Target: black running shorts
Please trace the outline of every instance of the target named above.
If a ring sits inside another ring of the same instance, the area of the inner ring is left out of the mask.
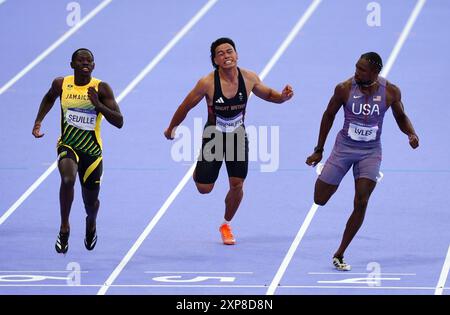
[[[100,185],[102,173],[102,156],[98,156],[94,157],[87,154],[74,149],[69,146],[65,145],[59,145],[57,149],[58,157],[58,162],[65,158],[69,158],[76,162],[78,166],[78,172],[79,178],[81,185],[87,189],[91,190],[98,189]]]
[[[203,184],[209,184],[213,183],[217,180],[224,158],[227,170],[228,177],[235,177],[245,179],[248,172],[248,139],[244,129],[242,128],[240,132],[231,132],[227,133],[221,132],[216,132],[210,135],[211,136],[203,134],[202,145],[194,174],[194,178],[195,182]]]

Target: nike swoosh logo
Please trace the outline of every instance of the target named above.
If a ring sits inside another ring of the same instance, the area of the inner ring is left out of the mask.
[[[359,95],[354,95],[353,98],[357,99],[362,97],[362,95],[357,96]]]

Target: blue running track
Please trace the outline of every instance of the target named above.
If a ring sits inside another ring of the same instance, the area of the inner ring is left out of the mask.
[[[250,164],[243,201],[232,223],[237,245],[223,246],[217,229],[222,222],[228,183],[224,166],[212,194],[200,195],[191,179],[168,199],[189,171],[197,153],[193,144],[187,160],[175,161],[170,153],[175,142],[168,142],[162,135],[176,108],[200,77],[212,70],[209,57],[209,44],[218,37],[228,36],[236,42],[240,66],[261,73],[312,2],[304,0],[220,0],[210,3],[203,15],[172,46],[167,46],[193,17],[207,4],[207,0],[179,0],[125,1],[113,0],[0,94],[0,115],[2,119],[0,137],[0,294],[122,294],[191,295],[415,294],[426,295],[449,294],[450,242],[450,147],[447,139],[450,109],[446,101],[450,19],[450,2],[428,0],[422,7],[388,74],[388,79],[400,87],[406,111],[420,138],[420,148],[412,150],[405,135],[400,132],[390,110],[386,115],[382,139],[384,176],[371,198],[363,226],[346,252],[346,260],[354,267],[349,273],[337,272],[332,268],[331,257],[339,243],[353,203],[353,178],[350,171],[328,204],[310,215],[316,172],[304,163],[316,143],[321,117],[336,84],[351,76],[360,53],[378,51],[386,64],[419,0],[379,1],[382,25],[370,27],[367,22],[369,0],[322,0],[271,68],[264,75],[264,83],[277,89],[291,83],[295,92],[294,99],[281,105],[271,104],[254,97],[250,98],[245,124],[280,133],[276,172],[262,172],[261,167],[270,163],[259,153],[261,137],[251,146],[256,157]],[[95,76],[109,83],[119,98],[125,124],[121,131],[103,121],[104,169],[98,225],[98,244],[94,251],[88,253],[83,244],[85,214],[78,181],[71,213],[71,232],[69,251],[65,256],[56,254],[54,246],[59,226],[59,173],[51,168],[56,158],[55,144],[59,133],[59,99],[42,124],[43,139],[34,139],[31,131],[40,101],[55,77],[72,74],[69,64],[72,51],[85,46],[94,51],[96,63]],[[3,44],[0,53],[0,89],[68,31],[66,1],[46,0],[33,5],[28,1],[6,1],[0,4],[0,38]],[[199,141],[195,128],[206,120],[206,105],[203,100],[188,116],[183,125],[191,129],[192,143]],[[344,116],[340,111],[327,140],[324,159],[330,154],[336,134],[342,126]],[[102,2],[79,0],[82,20]],[[158,62],[130,91],[125,89],[153,59]],[[47,169],[49,173],[29,194],[23,195]],[[292,245],[302,224],[307,229],[297,246]],[[161,58],[155,59],[166,46],[167,50]]]

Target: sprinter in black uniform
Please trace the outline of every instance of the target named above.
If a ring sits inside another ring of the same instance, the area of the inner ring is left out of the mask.
[[[229,178],[233,177],[245,179],[248,171],[248,141],[245,132],[244,122],[245,112],[248,97],[245,82],[239,67],[238,69],[238,89],[236,94],[231,98],[227,98],[222,91],[219,70],[214,70],[214,90],[213,105],[208,107],[208,121],[203,132],[202,148],[195,172],[194,181],[198,183],[207,185],[213,183],[217,180],[224,156]],[[215,138],[217,142],[211,141]]]
[[[203,133],[202,149],[193,176],[198,191],[203,195],[211,192],[217,179],[224,156],[229,179],[230,189],[225,200],[226,206],[225,210],[224,221],[220,228],[223,243],[227,245],[235,245],[235,240],[231,230],[230,223],[238,208],[243,196],[243,184],[248,172],[248,143],[245,131],[244,121],[247,101],[251,91],[257,96],[269,102],[282,103],[290,99],[293,95],[292,86],[286,85],[281,93],[274,90],[263,84],[258,75],[253,72],[236,67],[238,58],[234,42],[228,38],[219,38],[211,44],[211,60],[215,70],[199,80],[197,84],[178,108],[164,134],[167,139],[173,139],[176,127],[181,124],[190,110],[194,107],[205,97],[208,109],[208,120]]]

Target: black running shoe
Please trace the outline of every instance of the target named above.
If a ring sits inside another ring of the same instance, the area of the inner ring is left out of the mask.
[[[93,250],[97,242],[97,240],[96,227],[93,231],[88,228],[87,217],[86,218],[86,232],[84,242],[86,249],[91,250]]]
[[[64,233],[60,231],[58,235],[57,240],[55,246],[57,253],[60,253],[65,254],[68,250],[68,241],[70,233],[69,231]]]

